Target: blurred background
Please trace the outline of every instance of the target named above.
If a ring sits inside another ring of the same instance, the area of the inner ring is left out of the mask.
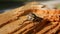
[[[44,3],[47,5],[52,5],[52,4],[58,8],[60,8],[60,0],[0,0],[0,13],[5,12],[3,11],[15,8],[22,6],[27,2],[36,1]]]

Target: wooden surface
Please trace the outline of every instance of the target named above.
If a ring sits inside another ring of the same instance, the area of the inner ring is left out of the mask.
[[[60,10],[59,9],[58,10],[56,9],[55,10],[49,10],[48,12],[47,10],[42,10],[42,9],[27,9],[27,10],[20,10],[20,8],[16,8],[16,9],[11,10],[11,12],[5,12],[5,13],[0,14],[0,34],[60,34],[60,18],[59,15],[58,16],[57,18],[55,18],[56,16],[54,16],[55,14],[60,14]],[[27,16],[26,16],[28,13],[30,13],[29,11],[30,11],[39,17],[44,19],[41,22],[34,22],[34,21],[26,21],[27,20]],[[49,14],[50,15],[50,14],[53,14],[53,17],[49,17],[49,16],[43,16],[44,13],[46,15],[46,14]],[[27,14],[25,15],[26,12],[27,12]],[[55,19],[58,19],[58,20],[55,20]],[[56,12],[55,10],[57,10]],[[40,15],[42,15],[41,17]],[[50,12],[50,11],[52,11]],[[45,11],[45,12],[44,12]],[[55,20],[55,21],[54,21]]]

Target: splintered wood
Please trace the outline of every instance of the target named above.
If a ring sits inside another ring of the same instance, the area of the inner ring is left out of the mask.
[[[60,9],[41,9],[43,8],[35,9],[30,9],[32,8],[25,10],[19,10],[19,8],[15,9],[13,11],[5,12],[1,14],[0,15],[0,34],[60,34]],[[34,13],[37,17],[44,19],[41,21],[37,22],[35,21],[36,22],[28,20],[30,18],[26,18],[29,16],[26,16],[30,13]]]

